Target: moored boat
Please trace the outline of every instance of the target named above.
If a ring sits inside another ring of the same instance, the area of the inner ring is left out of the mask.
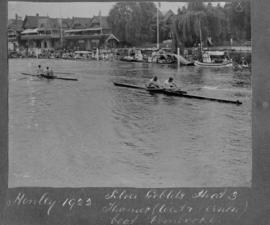
[[[202,62],[198,61],[194,61],[194,65],[196,66],[205,67],[232,67],[233,65],[233,64],[232,60],[228,58],[228,57],[224,51],[205,51],[202,55]]]
[[[213,62],[208,63],[206,62],[194,61],[194,65],[196,66],[205,67],[232,67],[233,65],[232,61],[223,62],[219,63]]]

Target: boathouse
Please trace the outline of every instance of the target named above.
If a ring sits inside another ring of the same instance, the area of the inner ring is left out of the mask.
[[[72,29],[65,30],[64,33],[65,46],[67,49],[84,50],[93,50],[97,48],[114,48],[118,46],[119,41],[117,37],[112,33],[112,30],[107,21],[107,17],[99,15],[100,16],[95,16],[91,19],[89,19],[89,23],[84,26],[79,27],[77,26]]]
[[[61,30],[60,23],[61,23],[60,19],[46,17],[42,17],[37,14],[36,16],[26,16],[23,23],[23,27],[24,29],[21,33],[21,40],[24,47],[31,49],[53,49],[57,48],[61,46]]]
[[[74,29],[64,31],[64,37],[66,44],[66,48],[70,49],[83,50],[92,50],[98,48],[116,48],[119,41],[112,33],[103,33],[102,27],[98,27],[96,28]]]
[[[114,48],[118,46],[119,41],[112,32],[106,17],[99,15],[92,18],[86,18],[76,17],[61,19],[63,18],[50,18],[46,16],[39,16],[38,14],[35,16],[26,16],[22,26],[23,30],[21,33],[20,38],[22,46],[39,54],[40,51],[45,49],[50,50],[61,48],[75,50],[92,50],[98,48]]]

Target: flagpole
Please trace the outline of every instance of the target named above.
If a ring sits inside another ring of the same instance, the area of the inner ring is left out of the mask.
[[[62,22],[62,18],[61,9],[59,9],[59,13],[60,19],[59,18],[60,32],[60,44],[62,50],[63,48],[63,31]]]
[[[200,41],[200,48],[201,54],[203,50],[202,41],[202,33],[201,26],[201,22],[199,19],[199,23],[200,31],[199,29]]]
[[[160,3],[158,3],[157,12],[157,49],[159,49],[159,7]]]
[[[63,47],[63,35],[62,22],[62,16],[60,19],[60,40],[61,50]]]

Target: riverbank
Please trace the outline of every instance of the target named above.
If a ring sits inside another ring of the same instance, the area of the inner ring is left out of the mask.
[[[61,50],[43,50],[43,51],[32,49],[31,51],[15,52],[10,52],[9,57],[12,58],[27,58],[50,59],[56,59],[79,60],[103,60],[107,61],[118,60],[130,62],[144,62],[149,63],[172,64],[176,64],[180,62],[181,65],[193,65],[194,60],[198,60],[200,56],[200,52],[198,48],[188,48],[183,50],[182,53],[183,56],[179,56],[172,51],[172,49],[168,48],[158,50],[155,48],[120,48],[116,49],[110,49],[106,50],[102,49],[98,49],[91,51],[83,51]],[[243,60],[251,67],[251,46],[221,46],[219,47],[211,47],[202,49],[205,51],[216,51],[225,52],[230,59],[232,59],[234,66],[243,64]]]

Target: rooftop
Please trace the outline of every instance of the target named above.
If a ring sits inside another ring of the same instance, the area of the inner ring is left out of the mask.
[[[39,16],[38,14],[35,16],[30,16],[26,15],[24,20],[23,23],[23,28],[26,29],[32,29],[37,28],[39,24],[39,20],[41,19],[50,18],[47,16]]]
[[[62,18],[51,18],[47,16],[39,16],[38,14],[35,16],[25,16],[24,20],[20,22],[23,24],[22,25],[22,29],[26,29],[45,28],[50,28],[48,29],[58,28],[58,29],[62,26],[63,29],[83,29],[90,28],[101,27],[104,29],[110,29],[106,16],[95,16],[91,18],[82,17]]]
[[[95,26],[95,24],[100,24],[98,25],[104,29],[110,29],[110,27],[107,20],[107,16],[94,16],[91,21],[91,26]]]
[[[19,19],[11,19],[9,20],[8,21],[8,29],[14,30],[17,31],[22,31],[23,29],[23,21]]]

